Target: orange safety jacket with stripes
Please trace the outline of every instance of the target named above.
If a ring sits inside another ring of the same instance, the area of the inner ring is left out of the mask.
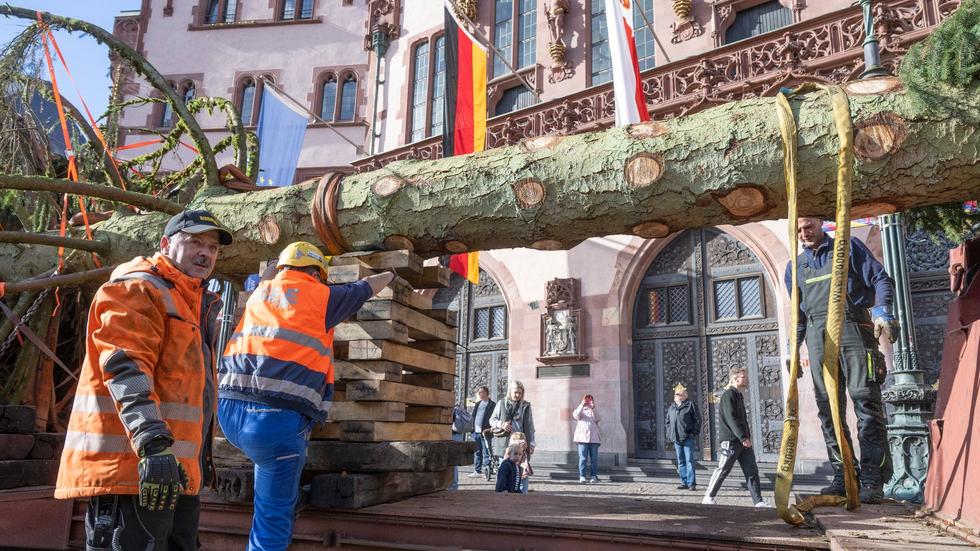
[[[218,376],[220,397],[250,401],[297,411],[317,421],[327,419],[334,390],[333,344],[334,330],[327,326],[327,312],[331,289],[311,275],[299,270],[283,269],[273,279],[261,282],[247,302],[244,314],[226,348],[220,363]]]
[[[138,450],[146,443],[159,437],[172,442],[171,449],[188,474],[187,495],[199,494],[209,458],[216,390],[215,355],[216,320],[221,305],[218,296],[207,291],[203,280],[185,275],[160,253],[151,258],[139,257],[115,269],[109,282],[100,287],[91,305],[87,321],[86,353],[79,379],[60,464],[55,498],[66,499],[104,495],[138,495]]]

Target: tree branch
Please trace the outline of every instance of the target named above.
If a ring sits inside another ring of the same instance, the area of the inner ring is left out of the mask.
[[[29,232],[9,231],[0,231],[0,242],[20,244],[24,244],[43,245],[57,247],[63,247],[103,254],[107,252],[109,247],[106,243],[91,240],[57,236],[45,234]]]
[[[35,279],[18,282],[7,282],[5,290],[6,294],[12,294],[37,291],[48,288],[61,287],[69,287],[78,286],[83,284],[101,282],[107,280],[117,265],[97,269],[56,276],[40,279]]]
[[[48,191],[81,195],[132,205],[143,209],[161,212],[169,214],[175,214],[184,210],[181,205],[164,199],[141,193],[126,191],[106,185],[75,182],[65,179],[48,178],[41,176],[29,176],[0,174],[0,189],[16,189],[30,191]]]

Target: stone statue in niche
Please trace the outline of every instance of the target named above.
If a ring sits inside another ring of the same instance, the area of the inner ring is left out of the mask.
[[[566,59],[567,45],[563,39],[565,19],[569,9],[568,0],[549,0],[545,5],[545,11],[551,40],[549,44],[549,55],[552,61],[549,82],[554,83],[559,82],[571,77],[574,72],[569,66]]]
[[[578,280],[573,278],[557,279],[548,282],[546,290],[547,303],[546,312],[541,315],[541,344],[539,361],[548,364],[558,364],[570,361],[579,361],[586,358],[583,352],[583,327],[581,310],[578,306]]]

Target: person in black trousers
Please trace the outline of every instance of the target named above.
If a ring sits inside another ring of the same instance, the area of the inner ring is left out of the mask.
[[[719,429],[719,440],[720,444],[719,463],[710,480],[706,494],[703,499],[702,504],[715,504],[715,498],[723,482],[737,461],[746,479],[748,489],[757,508],[771,506],[762,498],[759,473],[754,454],[743,395],[748,383],[747,369],[740,367],[734,367],[729,370],[729,384],[722,396],[719,404],[721,421]]]

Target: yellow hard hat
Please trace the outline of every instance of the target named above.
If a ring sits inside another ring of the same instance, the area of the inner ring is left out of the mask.
[[[300,267],[307,267],[311,266],[319,269],[324,280],[327,278],[328,267],[331,257],[325,256],[319,248],[308,242],[296,242],[287,246],[280,254],[277,265],[280,269],[285,266]]]

